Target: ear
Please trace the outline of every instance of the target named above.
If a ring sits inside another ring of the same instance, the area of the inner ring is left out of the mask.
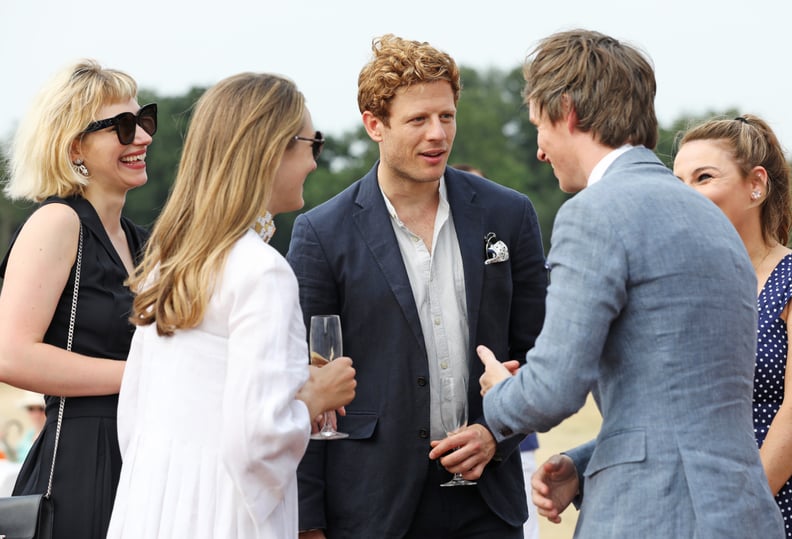
[[[751,185],[751,191],[758,190],[762,193],[763,198],[768,192],[768,175],[766,169],[762,166],[758,165],[749,170],[748,179]]]
[[[81,141],[80,137],[76,137],[73,141],[70,146],[70,161],[73,162],[81,158]]]
[[[562,106],[564,111],[564,115],[566,119],[567,128],[570,134],[577,128],[578,123],[578,117],[574,105],[566,94],[562,96]]]
[[[382,141],[382,131],[385,124],[370,111],[364,111],[362,117],[363,124],[366,131],[369,136],[373,141],[378,143]]]
[[[570,106],[570,108],[566,114],[567,126],[568,130],[570,134],[577,128],[578,123],[578,118],[575,108]]]

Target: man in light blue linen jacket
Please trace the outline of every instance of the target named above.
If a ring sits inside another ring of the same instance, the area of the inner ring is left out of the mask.
[[[579,409],[592,391],[603,415],[602,428],[595,441],[550,459],[533,475],[533,499],[542,514],[554,522],[573,499],[581,507],[575,537],[598,538],[644,537],[681,539],[784,538],[781,515],[771,496],[753,436],[751,399],[756,329],[755,274],[739,236],[717,207],[675,178],[652,151],[658,135],[653,102],[656,89],[652,66],[637,49],[597,32],[576,30],[555,34],[540,42],[525,67],[525,98],[538,133],[538,158],[551,164],[564,192],[580,192],[564,204],[556,217],[548,260],[551,271],[544,326],[523,368],[502,365],[485,346],[478,349],[486,369],[481,378],[485,418],[498,441],[520,432],[547,431]]]

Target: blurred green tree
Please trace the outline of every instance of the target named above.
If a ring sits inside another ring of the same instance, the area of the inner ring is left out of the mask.
[[[522,100],[523,79],[521,66],[509,71],[495,69],[477,70],[461,66],[463,88],[457,111],[457,132],[449,163],[466,163],[481,169],[490,179],[528,195],[534,204],[540,221],[545,249],[549,251],[552,226],[558,208],[569,196],[560,191],[551,167],[536,158],[536,128],[529,122],[527,109]],[[194,86],[183,95],[161,96],[151,89],[141,89],[139,103],[158,102],[159,128],[147,156],[148,184],[129,192],[124,214],[141,225],[151,227],[169,193],[177,171],[183,142],[194,104],[206,89]],[[375,163],[379,155],[378,149],[361,126],[339,134],[326,134],[327,140],[316,171],[309,175],[304,186],[305,206],[300,211],[276,216],[278,231],[272,241],[273,246],[285,254],[288,248],[293,222],[297,215],[314,207],[334,196],[366,173]],[[668,165],[672,164],[677,133],[698,122],[717,115],[736,116],[736,111],[728,110],[724,113],[709,112],[699,115],[681,117],[669,126],[661,126],[656,154]],[[11,203],[6,197],[0,197],[0,253],[4,253],[10,237],[33,208],[33,204],[22,202]],[[8,175],[7,156],[0,158],[0,180],[5,181]]]

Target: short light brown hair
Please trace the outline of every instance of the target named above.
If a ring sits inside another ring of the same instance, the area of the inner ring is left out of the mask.
[[[637,49],[601,33],[585,30],[572,30],[554,34],[541,41],[526,60],[523,71],[526,82],[523,95],[525,103],[535,107],[538,114],[546,113],[549,120],[554,123],[563,118],[566,106],[572,106],[577,115],[579,130],[592,133],[599,142],[614,149],[628,143],[653,149],[657,144],[658,128],[654,105],[656,83],[653,69],[647,57]]]
[[[406,87],[416,84],[447,80],[451,85],[455,106],[459,97],[461,86],[459,70],[455,62],[448,54],[438,50],[425,42],[412,41],[397,37],[392,34],[386,34],[372,41],[373,58],[360,72],[358,82],[358,105],[361,113],[368,111],[388,125],[390,103],[399,88]]]
[[[717,118],[706,121],[678,135],[676,145],[677,149],[686,143],[701,140],[718,142],[732,157],[741,173],[743,178],[747,178],[752,169],[757,166],[763,167],[767,173],[767,194],[761,208],[761,224],[764,241],[772,239],[786,245],[789,239],[789,231],[792,224],[792,195],[790,191],[790,167],[784,156],[784,152],[775,134],[767,123],[757,116],[745,114],[734,119]]]
[[[100,107],[126,101],[136,97],[137,85],[134,79],[124,72],[103,67],[93,59],[82,59],[58,72],[43,88],[22,120],[12,143],[10,179],[3,189],[9,198],[41,201],[50,196],[66,197],[83,193],[84,188],[91,181],[75,171],[71,161],[72,144],[92,121],[102,119],[97,117]]]

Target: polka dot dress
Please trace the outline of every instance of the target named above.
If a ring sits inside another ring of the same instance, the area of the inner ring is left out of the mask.
[[[774,269],[764,286],[758,298],[759,322],[753,400],[754,405],[753,412],[754,431],[759,447],[763,444],[769,428],[783,400],[784,392],[784,380],[787,358],[787,334],[786,323],[778,317],[792,297],[792,254],[785,257]],[[792,539],[792,479],[789,479],[776,497],[784,519],[787,539]]]

